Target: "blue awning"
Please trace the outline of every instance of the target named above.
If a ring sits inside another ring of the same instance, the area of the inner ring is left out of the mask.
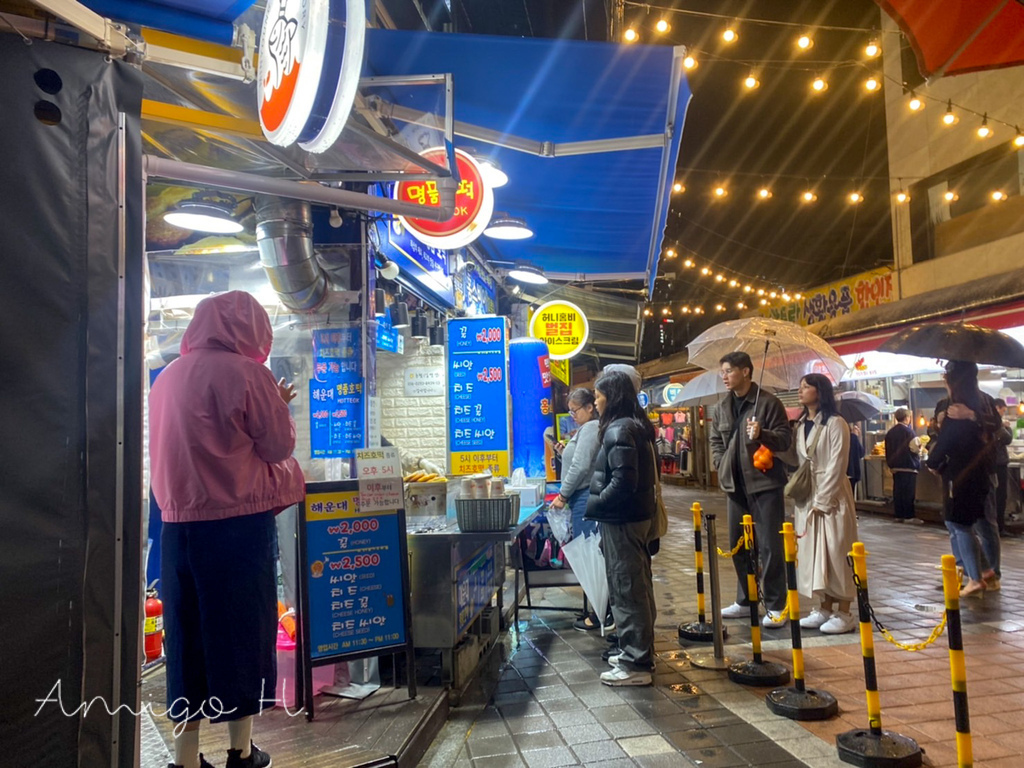
[[[452,73],[455,120],[484,129],[553,146],[556,153],[577,142],[607,142],[611,150],[547,158],[457,135],[454,144],[497,159],[511,181],[495,191],[495,208],[526,219],[536,236],[522,241],[500,241],[482,237],[478,243],[495,261],[527,260],[551,276],[579,279],[642,279],[651,290],[656,273],[683,125],[690,92],[683,74],[681,49],[661,46],[631,46],[578,41],[381,30],[368,32],[366,75],[386,76]],[[430,110],[413,88],[401,90],[402,106]]]
[[[254,4],[254,0],[82,0],[83,4],[95,12],[107,17],[213,42],[223,45],[231,45],[233,37],[233,21]]]

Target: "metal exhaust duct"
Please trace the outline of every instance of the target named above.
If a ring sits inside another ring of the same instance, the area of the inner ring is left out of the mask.
[[[261,263],[273,288],[285,306],[295,311],[311,313],[321,305],[327,296],[329,287],[327,277],[315,258],[312,237],[311,205],[307,202],[271,196],[257,195],[254,201],[256,216],[256,239]]]

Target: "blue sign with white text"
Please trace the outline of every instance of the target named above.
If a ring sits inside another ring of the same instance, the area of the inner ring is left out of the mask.
[[[362,376],[362,354],[360,328],[353,328],[314,330],[313,335],[313,377],[309,382],[309,407],[311,458],[341,457],[350,459],[356,450],[364,446],[364,380]]]

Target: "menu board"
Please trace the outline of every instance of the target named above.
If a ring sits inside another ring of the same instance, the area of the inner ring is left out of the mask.
[[[491,471],[494,475],[506,476],[510,473],[508,370],[508,344],[506,318],[492,316],[449,320],[447,328],[448,360],[448,441],[451,471],[455,476]]]
[[[364,380],[362,374],[362,348],[359,327],[313,330],[313,377],[309,382],[309,406],[311,458],[339,457],[351,458],[355,450],[363,447],[365,438],[364,417]]]
[[[349,654],[367,655],[406,644],[406,583],[404,512],[397,508],[369,512],[361,509],[358,481],[307,484],[307,497],[302,506],[303,581],[308,631],[308,653],[313,661]]]

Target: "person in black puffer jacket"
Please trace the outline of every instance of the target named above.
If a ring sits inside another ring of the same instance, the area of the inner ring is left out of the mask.
[[[601,682],[610,686],[647,685],[652,684],[655,607],[650,557],[648,546],[655,517],[657,472],[654,450],[655,431],[638,401],[635,386],[626,374],[616,372],[603,374],[595,384],[596,405],[598,409],[601,446],[595,462],[585,518],[598,522],[606,564],[613,617],[617,628],[620,652],[609,659],[613,669],[601,675]]]

